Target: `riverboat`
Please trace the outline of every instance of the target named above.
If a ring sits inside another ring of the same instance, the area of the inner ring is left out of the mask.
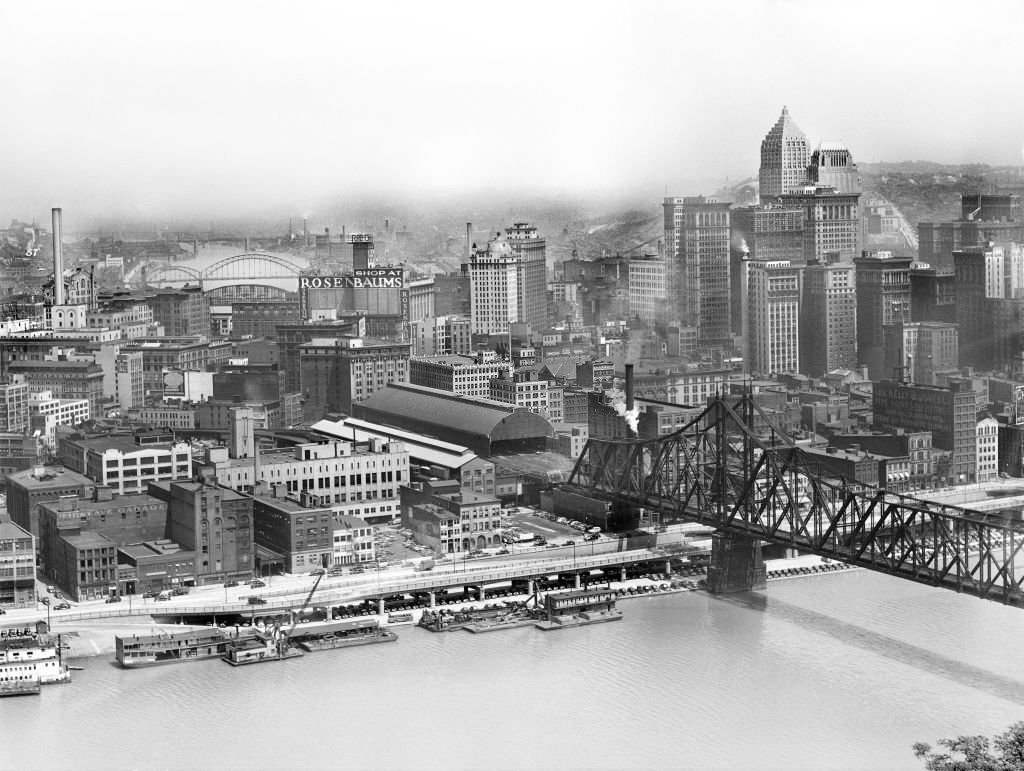
[[[377,619],[358,619],[349,621],[331,622],[319,625],[315,631],[311,632],[307,629],[301,629],[302,635],[296,637],[298,646],[308,652],[327,650],[369,644],[395,641],[398,637],[396,633],[381,627]]]
[[[159,632],[145,635],[115,636],[115,661],[124,668],[136,668],[144,666],[167,663],[174,663],[220,657],[224,655],[231,640],[222,629],[214,627],[204,627],[180,632]]]
[[[9,689],[15,693],[2,695],[20,695],[34,692],[32,685],[40,685],[69,682],[72,677],[67,666],[63,661],[61,641],[46,635],[31,634],[0,639],[0,684],[28,684],[23,686],[12,685]]]
[[[397,613],[389,613],[387,616],[387,624],[391,625],[408,624],[412,624],[414,621],[414,614],[411,612],[401,612]]]
[[[623,614],[615,608],[616,593],[609,589],[586,589],[545,595],[541,617],[533,623],[537,628],[546,631],[621,620]]]

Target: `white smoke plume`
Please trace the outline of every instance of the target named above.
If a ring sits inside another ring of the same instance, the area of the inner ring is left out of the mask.
[[[638,434],[638,420],[640,411],[634,402],[633,410],[626,410],[625,392],[617,389],[613,389],[608,392],[611,400],[610,404],[619,416],[623,417],[625,421],[634,434]]]

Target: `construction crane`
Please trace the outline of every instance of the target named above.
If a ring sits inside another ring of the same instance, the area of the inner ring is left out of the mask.
[[[275,636],[277,636],[278,646],[278,654],[283,655],[289,643],[290,637],[297,625],[299,619],[308,606],[313,596],[324,576],[326,571],[319,573],[317,578],[299,610],[292,613],[292,623],[287,632],[281,634],[278,626],[275,630]]]

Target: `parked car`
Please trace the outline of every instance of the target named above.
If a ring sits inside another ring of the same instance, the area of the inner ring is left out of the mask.
[[[262,588],[266,586],[265,582],[259,579],[252,579],[249,583],[250,588]]]
[[[46,589],[48,593],[53,593],[56,591],[56,587],[52,585],[48,585]]]
[[[363,573],[366,569],[361,565],[355,565],[350,568],[350,573]]]
[[[266,599],[262,597],[254,595],[248,596],[248,604],[252,605],[263,604],[267,603]]]
[[[39,599],[40,602],[45,605],[49,605],[50,603],[50,598],[44,596]]]
[[[224,582],[223,586],[226,588],[237,587],[239,584],[237,580],[227,580],[229,581]]]
[[[186,595],[190,592],[187,587],[178,586],[172,590],[172,594],[176,596]]]
[[[53,610],[63,610],[70,609],[71,605],[66,602],[60,602],[53,606]]]
[[[156,593],[152,590],[148,590],[143,594],[143,598],[146,599],[152,599],[156,597]]]
[[[122,601],[122,597],[119,595],[113,595],[106,598],[105,602],[109,604],[110,603],[116,603]]]

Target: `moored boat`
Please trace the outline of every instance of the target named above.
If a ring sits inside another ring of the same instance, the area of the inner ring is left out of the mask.
[[[59,638],[55,639],[46,635],[31,634],[5,638],[0,641],[0,684],[29,684],[29,686],[9,686],[14,692],[24,687],[29,694],[31,684],[42,685],[54,683],[69,682],[71,678],[70,672],[62,657],[62,648]],[[21,695],[19,692],[9,695]]]
[[[215,627],[205,627],[181,632],[159,632],[152,634],[124,636],[115,636],[115,660],[121,667],[132,668],[156,664],[198,660],[223,656],[231,639],[224,631]]]
[[[381,627],[377,619],[357,619],[357,620],[333,622],[318,625],[313,630],[300,628],[302,634],[294,636],[299,647],[310,652],[397,640],[397,634]]]

